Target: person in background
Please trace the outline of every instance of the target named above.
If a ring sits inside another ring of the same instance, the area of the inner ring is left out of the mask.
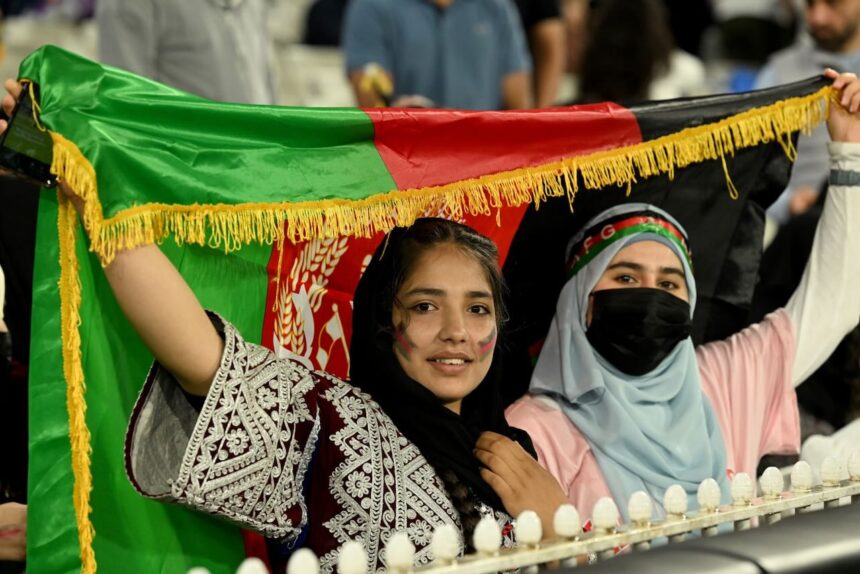
[[[411,107],[432,107],[484,110],[526,108],[529,103],[529,73],[531,68],[521,24],[511,0],[350,0],[345,19],[343,41],[347,72],[360,107],[387,105]]]
[[[349,0],[316,0],[310,7],[307,14],[303,44],[315,46],[325,46],[336,47],[340,46],[344,14]]]
[[[664,0],[669,21],[669,26],[676,45],[681,50],[697,57],[702,56],[702,38],[714,21],[712,4],[714,0]]]
[[[566,67],[565,25],[561,17],[559,0],[516,0],[516,2],[527,38],[533,62],[532,88],[534,97],[534,107],[539,108],[547,107],[555,103],[561,77]]]
[[[98,0],[96,7],[101,61],[203,97],[218,101],[259,104],[275,104],[275,94],[271,63],[270,44],[267,32],[267,0]]]
[[[774,52],[785,48],[793,42],[796,36],[798,11],[793,0],[712,0],[713,7],[720,34],[720,57],[735,63],[752,67],[756,69],[760,68]]]
[[[626,102],[700,95],[705,92],[705,72],[700,60],[683,51],[676,49],[669,26],[668,16],[662,0],[600,0],[589,13],[588,37],[581,64],[578,101],[586,103],[606,101]]]
[[[822,68],[831,67],[848,72],[860,73],[860,0],[806,0],[805,21],[808,34],[800,37],[795,44],[773,55],[759,74],[756,83],[756,88],[765,88],[802,79],[819,74]],[[825,144],[827,137],[826,127],[822,124],[808,136],[800,134],[797,146],[797,156],[787,189],[768,210],[768,215],[780,224],[786,223],[790,216],[802,213],[813,205],[829,173],[829,160]]]

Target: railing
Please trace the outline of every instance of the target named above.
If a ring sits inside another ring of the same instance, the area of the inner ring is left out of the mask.
[[[720,506],[720,488],[714,479],[703,480],[697,492],[698,510],[688,511],[686,494],[680,486],[669,487],[662,502],[667,517],[659,521],[651,521],[653,501],[642,491],[634,493],[628,503],[629,524],[619,526],[619,512],[611,498],[602,498],[595,505],[591,517],[592,531],[583,533],[578,511],[572,505],[563,505],[556,512],[553,525],[556,536],[554,540],[542,541],[542,525],[535,512],[525,511],[515,521],[516,548],[501,549],[501,534],[498,524],[487,516],[475,529],[473,543],[477,553],[459,557],[461,545],[458,532],[451,524],[437,528],[431,541],[432,564],[413,569],[414,547],[405,533],[394,534],[388,542],[385,553],[388,571],[393,573],[452,574],[485,574],[520,569],[524,572],[546,563],[573,565],[612,558],[618,548],[628,548],[633,552],[648,550],[656,539],[664,540],[671,544],[681,542],[691,533],[700,533],[702,537],[716,536],[722,525],[731,525],[734,531],[743,531],[755,526],[766,526],[791,515],[839,505],[841,500],[850,499],[851,504],[860,502],[860,449],[848,458],[847,465],[832,457],[825,458],[820,468],[821,485],[814,486],[813,471],[805,461],[798,462],[792,469],[789,490],[785,491],[783,476],[776,467],[767,468],[758,481],[759,496],[754,481],[745,473],[736,474],[731,483],[731,505]],[[351,541],[342,546],[337,565],[338,574],[367,574],[367,556],[359,542]],[[319,561],[310,550],[301,549],[292,556],[287,567],[288,574],[318,574]],[[245,561],[236,574],[254,574],[267,572],[261,562]]]

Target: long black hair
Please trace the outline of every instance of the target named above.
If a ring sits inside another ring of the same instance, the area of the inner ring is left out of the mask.
[[[442,245],[453,245],[479,263],[492,290],[499,333],[505,318],[504,285],[498,263],[498,250],[493,242],[467,226],[441,219],[419,219],[411,227],[394,229],[381,243],[359,282],[354,299],[350,376],[352,384],[370,394],[405,436],[416,445],[440,476],[460,515],[467,542],[480,517],[475,502],[475,498],[499,511],[505,510],[498,496],[480,476],[480,464],[472,453],[481,432],[493,431],[518,441],[534,456],[534,450],[527,434],[506,424],[500,388],[502,383],[501,354],[495,353],[488,373],[474,391],[464,398],[459,415],[448,409],[426,388],[406,375],[393,352],[392,310],[397,303],[396,293],[410,275],[422,254]]]

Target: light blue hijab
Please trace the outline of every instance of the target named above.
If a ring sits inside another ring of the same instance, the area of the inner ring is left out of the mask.
[[[691,315],[695,308],[696,296],[695,282],[685,254],[677,244],[657,233],[643,232],[618,239],[608,245],[568,280],[560,294],[555,315],[532,377],[530,392],[550,395],[587,439],[622,515],[627,521],[627,502],[634,491],[644,490],[653,498],[658,516],[663,516],[662,503],[666,488],[679,483],[687,492],[690,510],[697,507],[696,496],[700,481],[713,477],[721,487],[723,502],[727,502],[730,489],[726,473],[727,465],[724,439],[709,400],[703,395],[697,361],[691,337],[681,341],[653,371],[641,376],[628,375],[618,370],[595,351],[586,337],[586,315],[590,293],[616,254],[625,247],[639,241],[656,241],[671,248],[683,265],[690,297]],[[624,214],[647,211],[670,222],[683,233],[683,228],[668,213],[648,204],[634,203],[613,207],[588,222],[582,229],[587,231],[602,221]],[[570,243],[574,245],[581,241],[583,232]]]

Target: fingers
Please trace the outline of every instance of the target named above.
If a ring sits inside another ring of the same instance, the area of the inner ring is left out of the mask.
[[[480,471],[481,476],[499,497],[503,502],[510,499],[514,494],[514,489],[500,476],[486,468],[482,468]]]
[[[508,482],[518,481],[518,474],[513,463],[505,457],[493,451],[479,448],[475,448],[474,455],[483,466],[497,475],[504,478]]]
[[[485,431],[480,435],[475,448],[494,452],[502,456],[524,460],[526,459],[533,460],[531,456],[525,451],[519,443],[503,435],[489,431]]]
[[[480,435],[473,453],[482,465],[505,480],[514,491],[524,488],[528,488],[529,482],[538,464],[518,443],[500,434],[489,432],[485,432]]]
[[[824,76],[833,80],[832,87],[840,92],[838,98],[841,106],[851,113],[854,113],[860,110],[860,83],[855,73],[844,73],[840,74],[829,68],[824,71]]]
[[[8,93],[2,98],[2,105],[4,112],[8,115],[10,115],[22,90],[22,86],[16,81],[12,79],[7,79],[4,83],[4,87]]]

